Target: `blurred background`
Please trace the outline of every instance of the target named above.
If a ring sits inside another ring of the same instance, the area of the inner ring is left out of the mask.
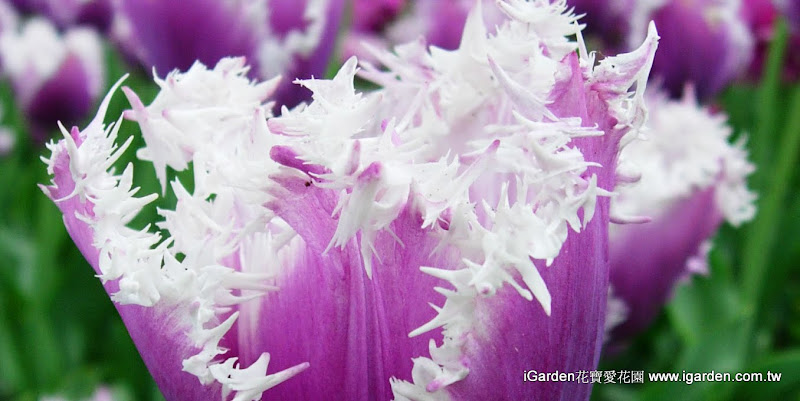
[[[268,78],[278,73],[300,77],[329,75],[349,54],[370,59],[362,43],[383,47],[424,35],[432,45],[456,48],[471,0],[364,0],[323,2],[320,15],[303,11],[306,1],[264,0],[270,14],[260,15],[237,1],[216,2],[193,0],[178,2],[86,0],[0,1],[0,288],[0,400],[78,399],[162,400],[103,287],[68,236],[57,208],[36,186],[50,181],[41,157],[49,154],[44,144],[61,136],[56,122],[83,127],[94,115],[99,99],[125,72],[131,75],[125,82],[148,104],[159,90],[152,78],[153,67],[161,77],[174,68],[186,69],[196,58],[211,66],[222,56],[244,54],[253,63],[252,78]],[[624,341],[607,347],[598,370],[660,372],[781,372],[780,383],[652,383],[632,384],[595,384],[593,400],[723,400],[782,399],[800,400],[800,176],[797,171],[800,146],[800,1],[667,0],[658,5],[642,0],[576,0],[567,2],[585,16],[587,44],[602,57],[629,50],[644,37],[642,21],[655,20],[662,38],[653,68],[653,82],[678,99],[690,83],[699,102],[713,112],[727,114],[734,141],[746,137],[750,161],[758,167],[748,185],[758,196],[756,218],[736,229],[725,223],[712,239],[708,274],[690,276],[677,282],[670,298],[647,329]],[[141,193],[160,192],[151,163],[140,162],[130,150],[118,164],[133,163]],[[168,196],[149,206],[131,225],[140,229],[156,219],[155,208],[175,205]],[[290,106],[307,99],[307,91],[287,85],[280,88],[279,103]],[[108,116],[118,116],[129,106],[119,94],[112,101]],[[133,123],[124,123],[121,140],[135,132],[134,149],[144,145]],[[305,44],[286,39],[294,31],[315,39]]]

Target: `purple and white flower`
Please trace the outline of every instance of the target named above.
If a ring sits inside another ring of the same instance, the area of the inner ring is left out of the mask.
[[[586,13],[586,21],[589,25],[589,35],[594,34],[605,46],[604,53],[610,54],[635,48],[651,21],[655,22],[662,38],[653,66],[651,77],[673,97],[680,98],[681,92],[687,84],[693,85],[698,96],[703,99],[713,96],[746,71],[753,56],[754,44],[752,33],[748,30],[746,9],[739,0],[569,0],[568,3],[576,8],[576,12]]]
[[[114,0],[113,36],[124,51],[147,68],[162,73],[175,69],[186,70],[196,61],[212,66],[222,58],[232,56],[245,56],[251,68],[250,77],[271,78],[282,73],[285,78],[275,97],[290,107],[308,98],[308,92],[292,89],[292,81],[297,78],[322,77],[333,48],[344,0],[272,0],[266,1],[232,0],[151,1],[129,0]]]
[[[748,162],[743,140],[730,144],[732,129],[727,125],[725,113],[712,114],[707,108],[700,108],[689,90],[682,101],[670,100],[660,93],[648,95],[649,121],[641,136],[626,146],[621,153],[622,170],[630,170],[626,177],[636,177],[638,182],[632,184],[621,181],[616,191],[618,195],[612,202],[612,213],[629,217],[629,222],[641,216],[652,220],[646,223],[613,226],[611,233],[611,283],[614,293],[624,304],[627,318],[612,332],[613,341],[620,341],[646,328],[667,301],[677,283],[690,274],[707,273],[706,258],[711,246],[710,239],[724,221],[736,226],[754,218],[756,195],[747,189],[746,178],[755,168]]]
[[[348,60],[333,79],[298,81],[314,93],[312,102],[271,117],[269,99],[278,81],[250,82],[243,58],[225,58],[211,70],[199,63],[157,81],[162,91],[146,106],[131,89],[123,89],[133,108],[124,115],[139,124],[146,144],[136,155],[153,163],[163,189],[178,198],[174,210],[160,210],[156,227],[170,235],[163,237],[153,229],[136,230],[126,226],[157,194],[135,197],[132,165],[117,174],[111,167],[132,142],[115,143],[123,119],[103,124],[112,88],[91,125],[66,131],[46,161],[54,181],[43,189],[63,213],[67,231],[105,285],[154,379],[168,400],[225,399],[381,399],[412,400],[505,399],[589,399],[591,383],[531,383],[522,381],[523,370],[572,372],[596,368],[602,342],[609,278],[608,241],[609,209],[621,140],[635,137],[647,118],[643,92],[659,38],[653,26],[637,51],[597,62],[582,43],[577,17],[568,12],[565,2],[507,0],[497,3],[506,20],[490,35],[477,8],[469,16],[459,48],[451,52],[416,41],[376,55],[386,70]],[[178,180],[168,181],[168,170],[194,172],[193,191]],[[383,87],[375,92],[358,92],[353,85],[356,74]]]
[[[10,79],[16,100],[27,118],[33,138],[43,141],[57,128],[57,120],[66,124],[74,124],[86,117],[98,98],[105,82],[103,50],[100,38],[96,31],[88,28],[72,28],[62,34],[46,19],[35,17],[23,22],[11,24],[0,32],[0,59],[3,74]]]

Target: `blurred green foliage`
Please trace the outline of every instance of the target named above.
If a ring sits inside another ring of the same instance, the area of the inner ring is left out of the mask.
[[[770,51],[765,76],[759,86],[739,84],[728,89],[719,99],[719,106],[728,113],[737,135],[747,135],[752,161],[759,167],[750,185],[760,195],[757,219],[738,229],[724,227],[716,236],[710,258],[711,275],[699,276],[677,289],[673,299],[652,327],[621,352],[606,356],[598,370],[661,372],[782,372],[781,383],[654,383],[634,384],[595,384],[593,400],[703,400],[800,399],[800,243],[800,174],[795,174],[800,148],[800,85],[787,86],[778,78],[786,45],[784,28]],[[110,385],[117,400],[157,400],[161,397],[102,286],[65,231],[58,209],[36,186],[49,181],[40,157],[48,151],[28,139],[24,118],[15,106],[9,84],[0,82],[0,99],[3,109],[3,125],[13,128],[17,144],[10,155],[0,158],[0,354],[0,400],[35,400],[45,395],[59,393],[76,399],[90,396],[98,385]],[[158,91],[147,73],[123,64],[112,50],[107,51],[108,76],[112,81],[131,70],[127,83],[147,104]],[[134,151],[128,151],[117,167],[134,162],[137,183],[145,194],[161,191],[151,165],[134,159]],[[149,206],[131,225],[140,228],[155,220],[156,207],[170,207],[175,201],[173,194]],[[128,105],[120,93],[114,97],[108,115],[117,117]],[[124,122],[121,141],[138,130],[130,122]],[[178,177],[191,191],[191,174]],[[131,148],[143,146],[141,136],[136,137]]]

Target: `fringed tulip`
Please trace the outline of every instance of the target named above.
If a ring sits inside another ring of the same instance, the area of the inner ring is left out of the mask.
[[[724,221],[736,226],[753,218],[755,195],[746,188],[746,177],[755,169],[747,160],[743,142],[729,143],[732,130],[727,126],[725,113],[714,114],[697,105],[690,90],[682,101],[669,100],[660,95],[647,96],[651,116],[641,139],[635,140],[622,150],[621,161],[634,170],[638,179],[637,183],[620,185],[611,210],[632,220],[647,218],[652,221],[612,226],[611,247],[611,283],[614,293],[625,305],[626,319],[612,331],[612,341],[619,342],[646,328],[667,301],[677,283],[689,274],[706,272],[706,254],[711,247],[710,239]]]
[[[174,210],[161,210],[157,228],[133,229],[126,226],[156,194],[136,198],[131,165],[118,174],[110,168],[131,143],[115,144],[121,122],[103,125],[111,90],[91,125],[66,131],[46,161],[53,182],[42,189],[62,210],[67,230],[107,289],[153,377],[168,400],[340,399],[345,400],[588,399],[592,387],[587,375],[570,382],[526,382],[523,371],[584,373],[596,367],[602,342],[608,287],[609,192],[616,184],[616,164],[622,138],[635,137],[646,117],[643,92],[658,40],[654,26],[638,50],[597,62],[581,43],[580,26],[563,2],[509,0],[497,3],[507,18],[489,35],[478,8],[470,14],[458,50],[447,51],[415,42],[376,55],[387,70],[364,65],[360,75],[384,88],[365,94],[354,89],[357,61],[350,58],[333,79],[298,81],[313,92],[313,102],[271,117],[268,99],[278,83],[248,81],[243,59],[223,59],[211,70],[199,64],[156,81],[162,90],[150,105],[144,105],[133,91],[124,89],[132,107],[124,116],[139,124],[146,145],[136,155],[151,162],[163,187],[178,198]],[[168,170],[193,171],[193,183],[169,180]]]
[[[94,30],[86,28],[74,28],[60,34],[50,22],[42,18],[36,17],[4,30],[0,36],[0,55],[3,73],[10,79],[16,100],[27,118],[33,138],[43,142],[51,132],[57,131],[57,120],[66,124],[74,124],[86,117],[98,98],[105,81],[104,73],[105,67],[102,44],[99,36]]]

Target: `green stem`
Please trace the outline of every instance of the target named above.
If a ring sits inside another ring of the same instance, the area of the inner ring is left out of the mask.
[[[752,180],[757,188],[761,188],[765,178],[764,172],[769,170],[765,168],[771,160],[776,128],[777,112],[779,101],[779,92],[784,61],[788,39],[788,28],[786,22],[780,18],[775,25],[775,35],[769,47],[761,83],[758,92],[755,113],[756,120],[755,135],[750,144],[751,156],[761,170],[756,172]]]
[[[769,175],[770,180],[764,182],[761,200],[757,218],[749,228],[744,246],[743,257],[742,287],[747,305],[747,311],[752,314],[750,321],[750,330],[754,329],[757,325],[759,306],[762,296],[765,279],[770,272],[769,262],[778,234],[776,227],[780,225],[783,208],[787,195],[793,172],[798,160],[798,148],[800,144],[800,86],[793,91],[788,114],[789,118],[777,149],[777,154],[772,169],[766,171]]]

